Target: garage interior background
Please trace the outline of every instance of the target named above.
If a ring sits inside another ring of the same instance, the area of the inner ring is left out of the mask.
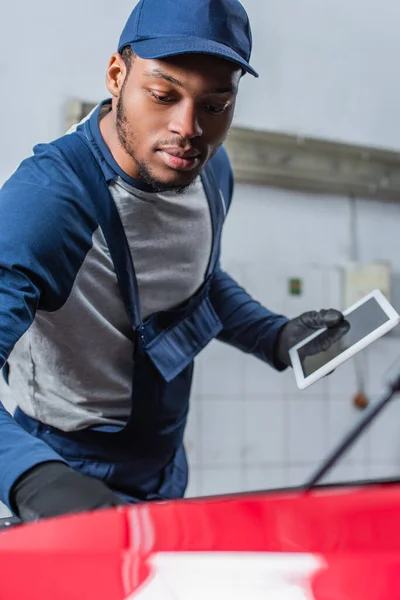
[[[258,299],[272,310],[294,316],[305,310],[331,306],[344,308],[343,268],[350,263],[364,264],[377,260],[389,265],[392,300],[399,310],[400,138],[399,124],[400,88],[398,76],[400,3],[396,0],[278,0],[242,0],[252,22],[254,45],[252,62],[261,75],[258,80],[246,76],[242,81],[233,130],[227,142],[237,174],[235,199],[226,225],[223,248],[223,266]],[[400,366],[400,334],[393,332],[364,351],[360,359],[347,362],[329,377],[301,393],[295,386],[293,373],[276,374],[267,365],[214,341],[198,359],[186,440],[191,467],[189,496],[269,488],[300,484],[362,414],[352,401],[356,392],[363,390],[372,402],[384,383],[389,370]],[[103,76],[124,22],[135,3],[122,0],[113,8],[104,0],[57,2],[41,0],[22,6],[12,2],[3,7],[0,41],[0,69],[3,85],[3,108],[0,114],[0,184],[5,180],[34,145],[60,136],[80,102],[94,103],[107,96]],[[396,399],[330,476],[330,481],[400,475],[400,403]],[[302,294],[289,294],[289,280],[301,279]],[[11,410],[14,403],[1,383],[0,397]]]

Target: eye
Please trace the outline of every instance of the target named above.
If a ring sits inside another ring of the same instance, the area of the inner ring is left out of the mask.
[[[164,104],[172,103],[173,99],[171,96],[160,94],[155,93],[154,91],[150,91],[150,93],[151,97],[155,99],[158,102]]]
[[[222,113],[225,112],[228,107],[228,105],[221,106],[211,105],[206,105],[205,107],[207,111],[213,114],[217,115]]]

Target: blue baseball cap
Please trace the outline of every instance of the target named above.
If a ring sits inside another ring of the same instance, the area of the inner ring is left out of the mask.
[[[199,53],[217,56],[235,63],[257,78],[257,73],[249,64],[252,46],[251,30],[247,13],[238,0],[140,0],[129,17],[119,41],[118,52],[124,47],[130,45],[137,56],[144,59],[153,59],[189,53]]]

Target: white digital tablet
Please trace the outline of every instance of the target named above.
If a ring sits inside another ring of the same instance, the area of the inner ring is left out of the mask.
[[[289,354],[292,364],[297,384],[300,389],[304,389],[332,371],[348,359],[396,326],[400,320],[400,316],[385,297],[380,290],[374,290],[342,313],[350,324],[350,328],[339,341],[333,344],[329,350],[310,356],[310,341],[322,333],[326,328],[318,330],[289,350]]]

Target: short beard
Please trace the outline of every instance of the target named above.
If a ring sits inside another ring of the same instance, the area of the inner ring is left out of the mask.
[[[139,170],[140,177],[152,188],[154,192],[160,193],[165,192],[174,192],[178,194],[183,194],[190,186],[194,184],[196,178],[187,184],[182,185],[166,184],[158,180],[153,175],[149,167],[144,163],[136,158],[132,145],[136,138],[132,131],[126,115],[123,100],[123,93],[125,85],[125,80],[118,100],[116,110],[116,127],[119,140],[124,149],[127,153],[135,162]]]

